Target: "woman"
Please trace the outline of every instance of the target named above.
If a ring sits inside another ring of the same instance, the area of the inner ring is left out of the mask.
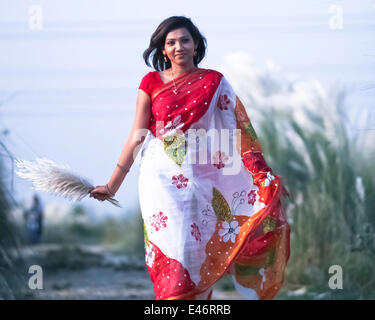
[[[288,195],[279,176],[274,175],[263,158],[261,146],[243,105],[224,76],[215,70],[199,68],[198,64],[205,56],[206,40],[188,18],[173,16],[162,22],[151,37],[150,46],[144,53],[145,62],[149,66],[148,57],[155,50],[152,62],[155,69],[144,76],[139,87],[136,116],[133,127],[112,177],[106,185],[97,187],[90,195],[102,201],[116,193],[135,158],[142,142],[139,184],[139,196],[144,224],[146,263],[157,299],[210,299],[213,284],[227,273],[231,274],[235,287],[241,295],[248,299],[272,299],[282,286],[284,273],[289,256],[289,238],[290,230],[280,201],[281,195]],[[148,133],[145,140],[139,138],[146,127]]]

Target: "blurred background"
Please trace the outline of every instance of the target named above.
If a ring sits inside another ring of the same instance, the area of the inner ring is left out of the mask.
[[[266,160],[276,173],[283,177],[292,199],[285,204],[291,229],[291,254],[283,287],[275,299],[375,299],[375,142],[375,45],[375,0],[345,1],[223,1],[190,1],[182,4],[171,1],[71,1],[46,1],[0,0],[0,290],[0,299],[151,299],[155,297],[144,262],[143,227],[138,198],[138,157],[115,197],[123,208],[88,198],[74,204],[63,198],[33,190],[31,183],[15,175],[15,159],[33,160],[43,156],[61,164],[67,164],[76,172],[90,179],[94,185],[103,185],[109,181],[131,128],[135,113],[137,90],[142,77],[151,70],[145,64],[141,54],[148,46],[151,35],[162,20],[175,14],[190,17],[207,39],[207,54],[200,67],[218,70],[226,76],[245,106],[263,147]],[[213,299],[239,299],[230,280],[225,277],[216,284]],[[44,268],[43,290],[29,289],[29,267],[35,264]],[[343,289],[333,290],[327,285],[331,276],[328,271],[335,264],[343,269]]]

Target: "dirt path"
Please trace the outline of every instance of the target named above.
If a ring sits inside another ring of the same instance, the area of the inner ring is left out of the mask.
[[[102,246],[77,246],[45,245],[41,244],[22,248],[22,255],[26,257],[28,266],[35,264],[40,265],[43,270],[43,290],[30,290],[36,299],[91,299],[136,300],[155,299],[151,281],[143,259],[131,257],[122,254],[114,253],[113,248]],[[240,298],[234,290],[223,290],[219,285],[215,285],[212,300],[223,299],[228,300]]]

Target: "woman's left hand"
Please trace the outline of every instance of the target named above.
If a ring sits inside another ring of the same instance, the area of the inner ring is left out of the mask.
[[[105,186],[96,186],[90,193],[90,197],[93,197],[98,200],[103,201],[107,199],[112,197],[108,192]]]

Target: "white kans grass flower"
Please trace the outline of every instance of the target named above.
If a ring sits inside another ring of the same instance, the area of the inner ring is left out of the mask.
[[[355,184],[356,190],[361,200],[363,201],[365,197],[365,189],[363,183],[362,177],[361,176],[357,176],[356,179],[356,186]]]
[[[59,165],[52,161],[46,158],[36,158],[35,162],[23,160],[15,160],[15,164],[20,170],[15,173],[22,178],[32,181],[35,190],[38,190],[63,196],[71,201],[80,201],[92,191],[95,187],[88,180],[73,173],[68,165]],[[117,207],[121,207],[118,201],[113,198],[106,199]]]
[[[269,63],[267,68],[261,67],[247,52],[240,51],[229,53],[224,57],[225,61],[223,65],[217,67],[218,71],[224,73],[244,105],[248,105],[247,111],[257,132],[257,124],[264,120],[264,109],[271,109],[277,113],[284,115],[288,114],[287,120],[292,119],[302,128],[306,131],[324,130],[324,134],[335,146],[338,142],[335,129],[336,124],[343,116],[347,116],[344,107],[343,97],[346,91],[344,85],[328,87],[317,80],[310,80],[288,75],[285,70],[280,72],[274,67],[275,63]],[[284,129],[283,134],[293,142],[299,154],[304,156],[306,162],[308,158],[304,143],[294,129],[282,121],[280,117],[276,126]],[[311,115],[321,115],[324,109],[324,115],[321,123],[316,121]],[[361,108],[359,113],[363,114],[368,110]],[[360,125],[365,122],[359,121]]]

